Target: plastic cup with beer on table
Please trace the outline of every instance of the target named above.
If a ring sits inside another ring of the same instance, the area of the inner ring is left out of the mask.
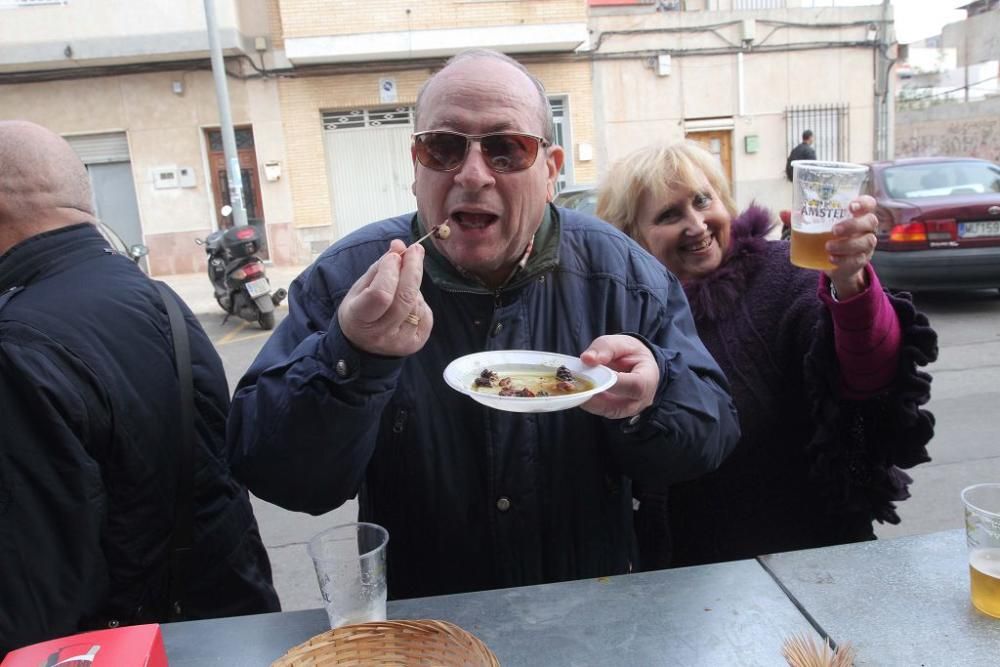
[[[791,216],[791,263],[801,267],[822,270],[834,269],[825,246],[833,238],[832,229],[835,224],[852,216],[849,209],[850,202],[858,197],[868,170],[866,166],[843,162],[797,160],[792,162],[793,174],[793,206]]]
[[[960,493],[965,509],[965,521],[969,561],[970,583],[970,592],[972,604],[980,611],[993,617],[1000,618],[1000,483],[984,483],[967,487]]]

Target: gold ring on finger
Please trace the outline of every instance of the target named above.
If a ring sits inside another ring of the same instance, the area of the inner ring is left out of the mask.
[[[414,326],[418,326],[420,321],[420,317],[413,311],[406,316],[405,321]]]

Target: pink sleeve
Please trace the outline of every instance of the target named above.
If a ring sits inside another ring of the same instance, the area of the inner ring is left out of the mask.
[[[869,398],[888,386],[894,378],[897,369],[901,343],[901,331],[898,318],[871,265],[866,268],[868,289],[844,301],[834,301],[830,292],[830,278],[821,272],[818,295],[831,313],[834,325],[836,355],[841,369],[841,394],[843,398],[857,400]]]

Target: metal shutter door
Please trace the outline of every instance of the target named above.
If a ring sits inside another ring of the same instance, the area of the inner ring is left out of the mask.
[[[80,158],[86,164],[110,163],[115,162],[130,162],[127,135],[123,132],[95,134],[64,137]]]
[[[326,133],[325,138],[334,219],[338,239],[370,222],[415,210],[416,202],[411,190],[413,178],[413,167],[410,156],[411,128],[405,126],[373,129],[339,131]]]

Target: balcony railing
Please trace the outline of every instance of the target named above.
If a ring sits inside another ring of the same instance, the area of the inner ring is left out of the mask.
[[[734,0],[733,9],[737,11],[757,10],[776,9],[782,9],[786,8],[786,0]]]

